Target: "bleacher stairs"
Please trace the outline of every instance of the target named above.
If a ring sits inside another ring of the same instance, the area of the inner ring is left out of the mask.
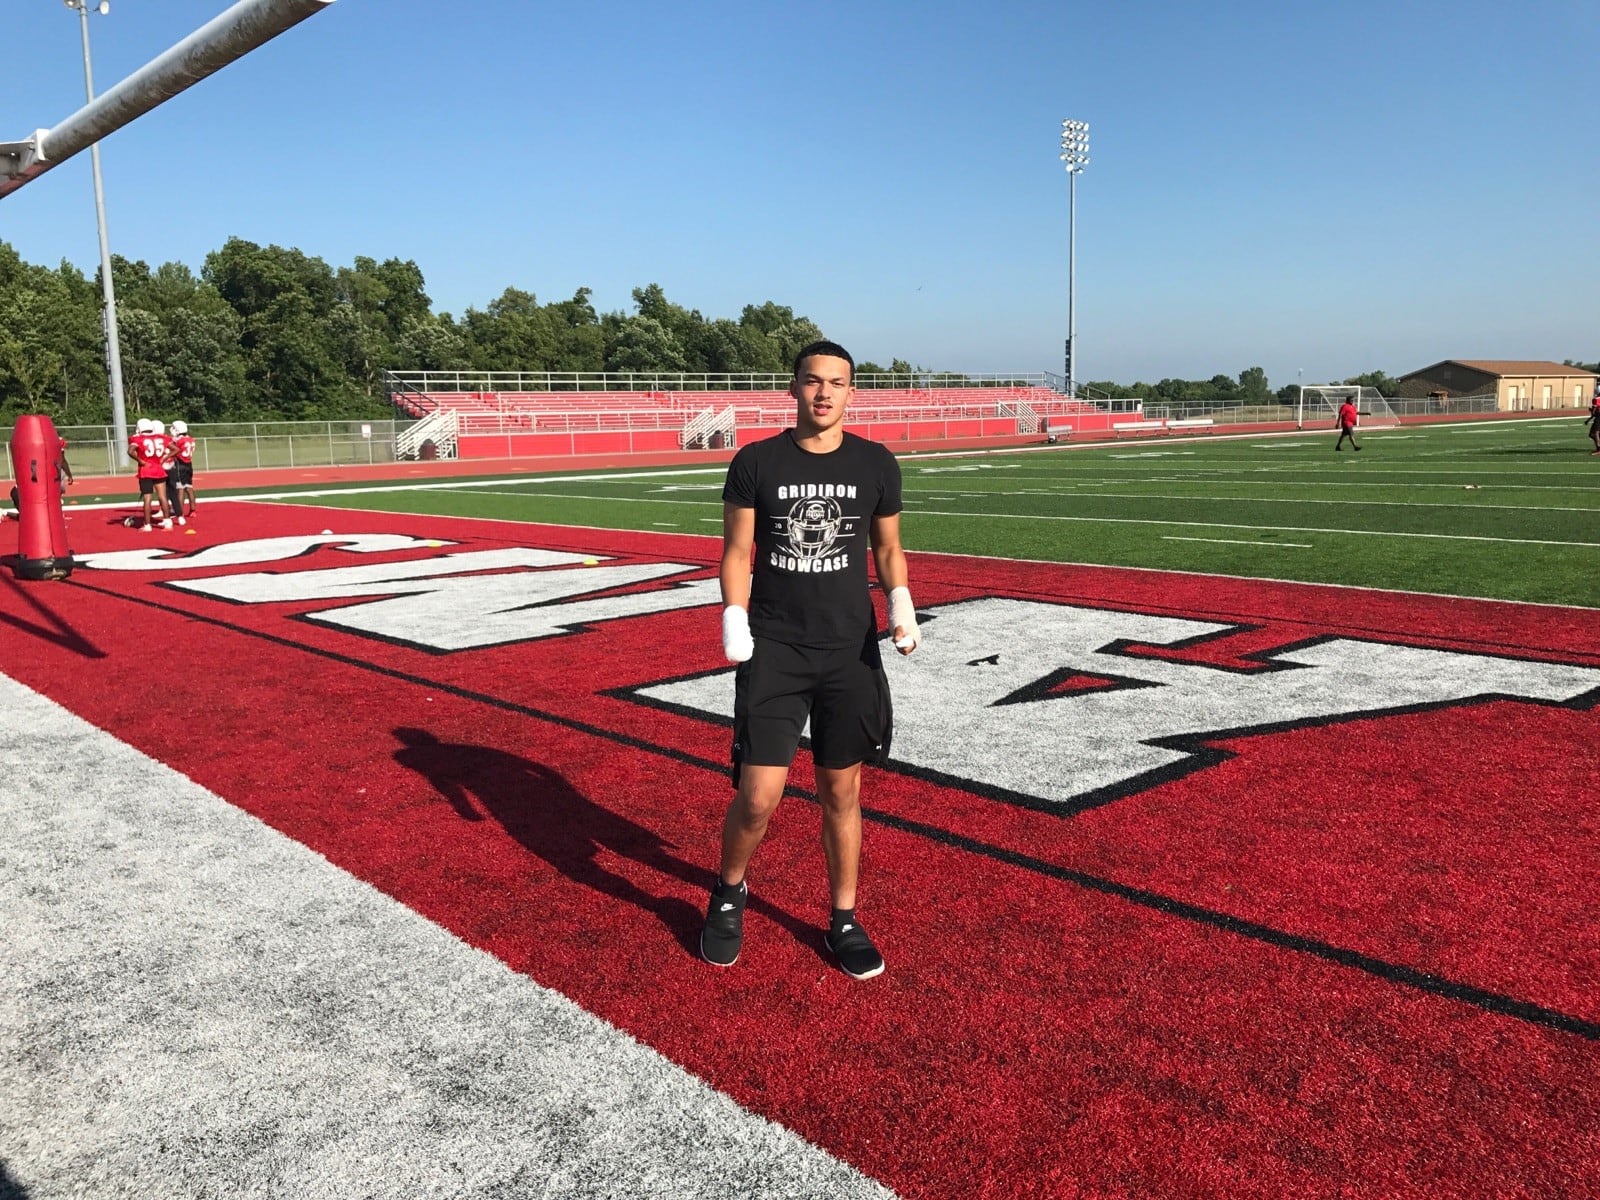
[[[395,439],[395,456],[401,460],[414,460],[427,458],[452,459],[458,457],[459,419],[457,410],[441,407],[423,416],[412,425],[398,432]],[[426,448],[431,445],[433,449],[430,454]]]

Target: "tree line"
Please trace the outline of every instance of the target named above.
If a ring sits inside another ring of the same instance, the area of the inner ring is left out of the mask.
[[[415,261],[361,257],[339,268],[298,250],[233,238],[207,257],[198,275],[182,263],[149,264],[112,256],[126,411],[201,422],[382,417],[390,412],[382,384],[382,371],[788,373],[796,350],[824,334],[815,322],[774,301],[746,305],[738,318],[711,318],[669,300],[658,283],[633,289],[634,313],[597,312],[585,287],[568,299],[541,303],[533,293],[510,287],[482,308],[469,307],[461,317],[435,311]],[[108,424],[111,419],[98,281],[65,262],[53,269],[25,263],[10,245],[0,240],[0,426],[29,411],[50,414],[59,425]],[[1262,367],[1204,380],[1163,379],[1156,384],[1093,382],[1091,394],[1217,407],[1293,401],[1295,385],[1272,390]],[[895,358],[888,366],[862,361],[857,373],[930,374],[934,372]],[[1344,380],[1396,395],[1396,381],[1377,370]],[[939,372],[937,379],[959,381],[959,373]]]
[[[469,307],[461,317],[435,312],[416,262],[362,257],[340,268],[293,249],[233,239],[207,256],[199,275],[182,263],[149,264],[112,256],[126,412],[197,421],[332,419],[389,415],[381,374],[385,369],[556,372],[788,373],[797,349],[824,336],[816,323],[773,301],[745,306],[738,319],[710,318],[669,300],[658,283],[633,290],[636,313],[597,312],[585,287],[568,299],[541,303],[533,293],[511,287],[481,309]],[[101,284],[65,261],[55,269],[25,263],[10,245],[0,240],[0,425],[26,412],[46,413],[62,425],[107,424],[111,418],[102,327]],[[912,369],[897,360],[890,369],[862,362],[860,370]]]

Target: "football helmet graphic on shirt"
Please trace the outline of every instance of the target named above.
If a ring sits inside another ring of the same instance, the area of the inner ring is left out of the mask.
[[[830,498],[806,498],[794,503],[787,518],[786,527],[791,553],[797,558],[818,558],[826,556],[840,532],[843,513],[838,502]]]

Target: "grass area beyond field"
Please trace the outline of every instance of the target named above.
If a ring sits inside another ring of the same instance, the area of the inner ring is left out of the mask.
[[[1362,432],[1363,452],[1334,452],[1332,431],[1244,438],[1197,438],[949,455],[905,455],[903,536],[908,549],[1291,580],[1596,607],[1600,576],[1600,459],[1592,457],[1581,419],[1400,427]],[[721,527],[721,466],[499,478],[315,493],[307,502],[362,508],[638,530],[717,535]]]

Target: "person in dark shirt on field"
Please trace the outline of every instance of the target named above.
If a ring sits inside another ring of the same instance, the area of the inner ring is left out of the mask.
[[[724,545],[721,566],[724,653],[738,665],[735,680],[733,768],[737,791],[724,816],[719,878],[712,891],[700,943],[701,957],[715,966],[732,967],[742,948],[747,869],[780,802],[801,735],[808,719],[832,909],[826,944],[842,969],[856,980],[881,975],[885,961],[856,918],[862,827],[860,792],[862,762],[887,754],[892,714],[866,567],[869,549],[888,600],[889,624],[898,653],[910,655],[920,639],[900,537],[901,473],[887,448],[845,431],[843,423],[853,392],[853,359],[841,346],[824,340],[800,350],[789,391],[797,403],[795,427],[739,450],[728,470],[724,491]]]

